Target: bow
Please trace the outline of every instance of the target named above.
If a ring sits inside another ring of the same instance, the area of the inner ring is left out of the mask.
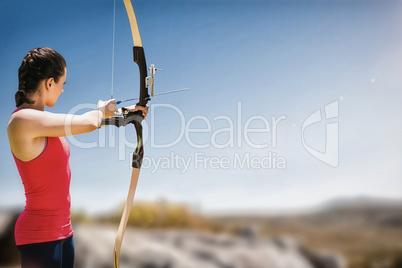
[[[143,149],[142,128],[141,124],[144,118],[141,111],[132,112],[122,107],[122,113],[111,118],[102,120],[102,125],[113,125],[118,127],[127,125],[133,122],[137,135],[137,147],[133,153],[132,166],[133,167],[128,195],[115,240],[113,255],[114,267],[119,268],[119,258],[121,246],[134,197],[139,176],[140,169],[142,162],[144,150]],[[158,70],[151,64],[150,70],[151,76],[147,77],[147,69],[145,56],[139,31],[137,22],[132,4],[130,0],[124,0],[125,7],[129,18],[134,45],[133,49],[134,61],[138,65],[140,74],[140,92],[138,105],[145,107],[150,99],[150,95],[148,93],[148,87],[152,87],[151,95],[153,95],[153,83],[155,71]]]

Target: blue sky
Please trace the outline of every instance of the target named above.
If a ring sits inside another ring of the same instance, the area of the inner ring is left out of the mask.
[[[353,1],[339,0],[313,1],[203,1],[133,1],[148,64],[164,69],[156,76],[156,93],[190,86],[190,91],[154,98],[150,103],[152,110],[145,123],[145,152],[147,167],[142,169],[136,195],[137,200],[156,200],[163,197],[173,201],[186,202],[205,211],[273,210],[311,206],[333,198],[365,195],[390,198],[402,198],[402,123],[400,119],[402,98],[402,5],[400,1]],[[6,129],[10,113],[15,109],[14,96],[18,84],[17,71],[22,59],[30,49],[43,46],[51,47],[64,56],[67,62],[67,84],[55,107],[47,111],[65,114],[82,107],[78,114],[87,110],[99,100],[110,98],[112,70],[114,74],[114,97],[121,100],[138,96],[138,68],[132,61],[132,37],[123,1],[116,0],[115,47],[115,60],[112,68],[113,20],[113,0],[81,1],[10,1],[0,0],[1,71],[2,101],[0,142],[1,154],[0,207],[24,206],[23,188],[9,148]],[[131,172],[129,155],[133,150],[123,144],[135,145],[134,129],[130,126],[125,129],[103,130],[70,138],[72,178],[71,186],[72,208],[93,213],[115,209],[126,197]],[[327,123],[338,124],[338,165],[333,167],[313,157],[303,145],[302,138],[313,150],[325,152]],[[271,155],[276,162],[284,161],[285,166],[234,166],[238,158],[260,160]],[[201,128],[205,132],[183,134],[177,143],[167,148],[158,148],[151,144],[151,133],[157,144],[168,144],[190,129]],[[303,122],[319,109],[324,120],[307,127],[302,137]],[[325,120],[325,106],[336,102],[338,117]],[[271,132],[250,133],[246,136],[237,129],[266,127],[269,122]],[[172,165],[180,158],[190,162],[187,169]],[[273,136],[273,118],[282,118]],[[94,148],[83,148],[82,143],[95,142]],[[254,148],[250,144],[269,144],[268,148]],[[150,164],[152,160],[166,165],[158,168]],[[217,169],[210,160],[225,162]],[[195,157],[200,157],[202,165],[195,165]],[[234,132],[227,131],[233,122]],[[202,143],[207,148],[195,148]]]

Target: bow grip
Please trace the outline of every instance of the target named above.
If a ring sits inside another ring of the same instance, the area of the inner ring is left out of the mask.
[[[132,167],[135,168],[140,169],[142,164],[144,151],[143,146],[143,128],[141,123],[142,121],[137,120],[133,122],[136,131],[137,137],[137,146],[134,152],[133,151],[132,163]],[[136,111],[138,112],[142,115],[141,116],[143,120],[142,114],[140,111]]]
[[[104,126],[113,125],[117,127],[125,126],[131,123],[133,123],[137,121],[141,123],[144,119],[144,118],[141,111],[130,111],[127,109],[123,107],[122,109],[122,113],[118,113],[113,116],[113,117],[105,119],[102,119],[101,124],[101,126]]]
[[[142,164],[144,151],[143,148],[143,138],[142,140],[143,131],[142,122],[144,118],[141,111],[135,111],[133,112],[123,108],[123,113],[119,114],[107,119],[103,119],[101,125],[113,125],[117,127],[125,126],[131,123],[134,125],[136,131],[137,137],[137,146],[133,154],[132,163],[132,168],[140,168]]]

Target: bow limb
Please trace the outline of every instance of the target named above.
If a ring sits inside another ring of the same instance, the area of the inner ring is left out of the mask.
[[[137,120],[133,122],[137,133],[137,148],[133,154],[132,165],[133,169],[132,170],[131,180],[128,194],[125,206],[123,212],[115,240],[113,255],[114,267],[117,268],[119,267],[119,261],[120,251],[124,235],[132,205],[138,181],[141,166],[143,158],[142,128],[141,122],[142,122],[141,117],[136,117]]]
[[[134,62],[138,64],[140,75],[140,93],[139,100],[138,104],[145,107],[147,103],[150,99],[148,92],[148,88],[146,84],[146,79],[148,74],[145,56],[144,50],[136,18],[132,4],[130,0],[124,0],[125,6],[129,20],[132,33],[133,41],[134,45],[133,50]]]
[[[132,172],[130,185],[126,203],[123,212],[115,240],[114,250],[113,253],[113,257],[114,267],[117,268],[119,267],[119,259],[122,242],[125,231],[129,217],[136,189],[139,176],[139,173],[140,169],[134,168],[133,168]]]

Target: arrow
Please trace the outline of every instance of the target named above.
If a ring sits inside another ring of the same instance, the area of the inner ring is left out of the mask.
[[[158,96],[168,94],[174,93],[187,90],[191,89],[189,88],[182,88],[184,89],[180,89],[169,91],[156,94],[153,96]],[[140,98],[131,98],[133,99],[129,99],[120,101],[116,101],[116,104],[119,105],[121,103],[131,101],[137,100]]]

